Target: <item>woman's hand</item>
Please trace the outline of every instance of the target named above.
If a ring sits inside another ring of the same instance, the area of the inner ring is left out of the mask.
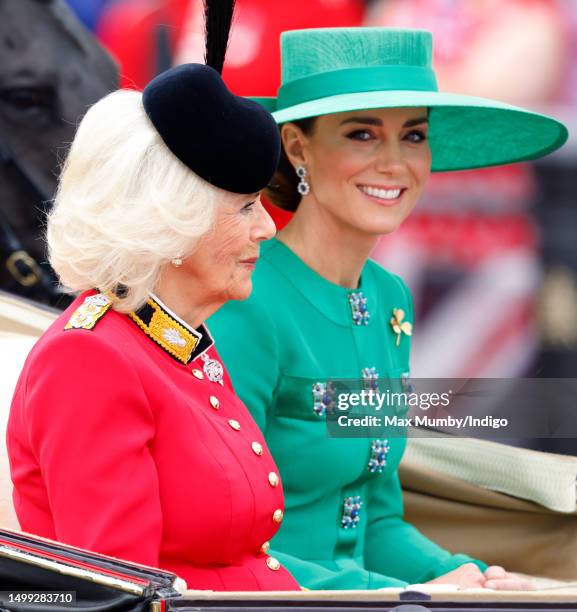
[[[486,580],[484,587],[497,590],[532,590],[535,588],[532,582],[513,573],[507,572],[502,566],[489,566],[484,573]]]
[[[487,579],[481,570],[473,563],[466,563],[456,569],[428,582],[427,584],[444,584],[457,585],[461,588],[484,588]]]
[[[533,590],[534,586],[530,581],[515,574],[508,572],[501,566],[491,566],[483,573],[474,563],[468,563],[431,581],[427,584],[445,584],[458,585],[461,589],[472,588],[485,588],[495,590]]]

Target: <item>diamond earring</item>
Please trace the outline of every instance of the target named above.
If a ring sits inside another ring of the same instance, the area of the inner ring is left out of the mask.
[[[175,258],[171,260],[171,262],[172,266],[176,267],[180,267],[182,264],[182,259],[180,258]]]
[[[297,186],[297,190],[300,195],[303,196],[307,195],[310,191],[310,186],[305,177],[307,176],[307,171],[304,165],[300,165],[296,167],[296,173],[300,180]]]

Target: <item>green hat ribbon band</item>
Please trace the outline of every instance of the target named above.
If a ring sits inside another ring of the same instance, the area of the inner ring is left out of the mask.
[[[434,72],[429,68],[418,66],[407,66],[391,65],[360,68],[350,68],[324,72],[288,82],[279,89],[276,111],[309,101],[331,96],[358,92],[403,90],[408,91],[439,91]]]

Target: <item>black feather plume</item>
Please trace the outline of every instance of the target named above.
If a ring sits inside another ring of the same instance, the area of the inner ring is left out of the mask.
[[[204,20],[206,41],[205,50],[205,61],[207,65],[215,69],[217,72],[222,73],[227,48],[234,9],[235,0],[204,0],[205,16]]]

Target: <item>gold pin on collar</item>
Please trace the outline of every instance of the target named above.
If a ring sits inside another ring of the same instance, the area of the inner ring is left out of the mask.
[[[397,308],[393,308],[393,315],[390,320],[390,324],[395,334],[397,334],[396,344],[397,348],[400,344],[401,337],[403,333],[408,336],[412,336],[412,322],[404,321],[405,313],[403,309]]]

